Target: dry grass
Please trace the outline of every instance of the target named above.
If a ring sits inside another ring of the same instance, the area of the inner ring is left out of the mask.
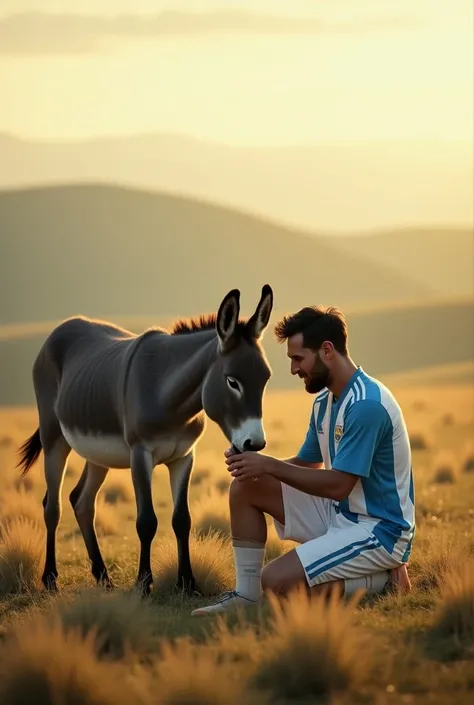
[[[242,679],[237,679],[233,670],[226,664],[222,663],[218,653],[214,650],[202,647],[198,648],[193,644],[186,640],[176,645],[163,644],[161,658],[156,664],[154,670],[156,681],[154,688],[159,694],[159,705],[241,705],[245,704],[252,705],[252,696],[246,690]],[[253,702],[257,703],[256,698]]]
[[[37,497],[30,492],[23,490],[19,490],[7,489],[0,496],[0,536],[2,532],[2,526],[5,526],[13,520],[21,518],[29,520],[30,522],[39,526],[43,526],[43,508]]]
[[[92,634],[86,640],[74,633],[66,633],[57,625],[48,625],[42,619],[29,623],[5,640],[4,644],[0,646],[0,702],[4,705],[121,705],[138,705],[137,693],[130,686],[122,671],[114,665],[100,662],[96,657],[97,648]]]
[[[215,489],[215,487],[211,487],[209,490],[193,503],[191,510],[193,527],[196,532],[201,535],[205,535],[212,531],[218,531],[224,536],[230,536],[231,532],[230,525],[229,500],[228,495],[222,493]]]
[[[103,498],[99,497],[96,504],[95,527],[98,536],[114,536],[120,534],[120,526],[119,517],[115,509],[105,502]]]
[[[65,633],[73,630],[84,636],[95,633],[98,638],[96,645],[99,656],[108,656],[118,659],[122,658],[129,652],[140,656],[150,651],[154,644],[154,632],[156,628],[156,612],[151,608],[150,603],[145,601],[134,590],[109,594],[101,589],[92,589],[57,602],[53,608],[53,616],[58,618]]]
[[[463,472],[474,472],[474,445],[472,442],[468,442],[465,446],[462,454],[461,461],[461,467]]]
[[[14,452],[20,440],[37,426],[35,410],[0,410],[0,427],[8,442],[0,448],[0,504],[7,508],[7,554],[10,560],[8,590],[0,593],[0,647],[9,647],[0,653],[0,703],[30,705],[31,689],[24,687],[34,670],[37,686],[34,691],[34,705],[66,705],[77,691],[76,705],[108,705],[108,695],[92,682],[120,684],[112,699],[119,704],[121,696],[135,705],[219,705],[240,703],[364,705],[471,703],[474,687],[472,633],[472,561],[474,557],[474,447],[465,441],[473,436],[472,389],[459,385],[443,386],[443,415],[439,405],[439,390],[434,386],[395,390],[412,437],[418,527],[409,569],[414,589],[410,595],[364,598],[360,606],[308,604],[303,599],[284,609],[266,603],[221,617],[195,618],[189,612],[235,585],[232,545],[228,537],[228,478],[222,455],[228,444],[214,424],[210,424],[198,449],[198,471],[190,492],[193,529],[190,544],[192,564],[204,598],[175,592],[177,559],[176,540],[172,530],[168,473],[154,473],[153,488],[160,525],[151,553],[156,583],[150,600],[135,600],[129,593],[136,575],[139,546],[135,526],[136,512],[117,494],[114,508],[104,500],[107,482],[98,505],[97,525],[105,561],[119,590],[109,595],[98,589],[82,590],[94,581],[83,568],[88,558],[67,496],[78,479],[67,475],[63,491],[63,514],[58,535],[59,596],[44,597],[43,589],[37,590],[42,560],[35,560],[34,536],[44,536],[41,501],[45,488],[34,482],[22,494],[15,490]],[[303,437],[312,399],[298,392],[267,395],[264,407],[269,453],[283,458],[292,455]],[[293,546],[279,540],[268,516],[267,562]],[[452,451],[448,464],[456,481],[439,482],[436,476],[442,456]],[[32,644],[30,651],[18,649],[11,635],[21,622]],[[45,618],[33,636],[33,622],[42,614]],[[36,542],[37,552],[43,553],[44,537]],[[41,462],[34,472],[35,478],[42,479]],[[71,652],[78,671],[72,675]],[[35,517],[42,520],[33,531]],[[75,687],[78,678],[85,689]],[[424,439],[416,444],[416,433]]]
[[[13,485],[17,490],[21,491],[32,492],[36,492],[40,487],[44,489],[45,487],[45,483],[44,478],[39,478],[38,475],[32,473],[24,477],[19,476],[14,479]]]
[[[216,595],[232,587],[235,575],[231,542],[223,537],[217,532],[211,532],[205,536],[201,536],[191,531],[190,542],[190,549],[192,565],[198,587],[202,595],[208,597]],[[155,597],[162,598],[170,595],[174,592],[177,579],[177,551],[176,540],[171,536],[167,536],[160,543],[160,548],[154,559],[154,586],[153,593]]]
[[[114,505],[120,502],[127,503],[134,501],[134,492],[132,483],[130,473],[126,474],[127,471],[123,471],[116,470],[113,476],[110,471],[105,484],[101,491],[101,495],[106,503]]]
[[[210,470],[207,468],[196,468],[193,472],[191,476],[191,485],[201,485],[202,482],[210,477]]]
[[[253,682],[259,687],[271,693],[273,699],[284,698],[293,701],[326,698],[336,693],[356,689],[368,679],[372,666],[372,656],[369,638],[354,625],[354,609],[361,596],[356,595],[345,605],[334,591],[328,600],[322,595],[310,599],[304,590],[294,592],[288,600],[279,602],[272,595],[269,599],[273,612],[273,616],[268,637],[267,646],[253,676]]]
[[[214,482],[214,486],[217,491],[222,494],[228,494],[231,484],[231,480],[230,476],[223,476]]]
[[[432,448],[432,440],[429,433],[425,431],[412,431],[409,435],[410,444],[412,451],[427,450]]]
[[[461,646],[465,645],[472,648],[474,655],[474,558],[452,567],[445,575],[441,585],[440,594],[433,630],[444,637],[450,637],[454,639],[457,645]]]
[[[458,474],[457,469],[458,464],[454,452],[443,451],[439,451],[434,458],[432,466],[433,468],[433,482],[440,484],[451,484],[455,482]]]
[[[0,541],[0,595],[36,590],[40,584],[40,571],[42,567],[44,547],[44,538],[35,524],[25,519],[19,518],[10,522],[4,527]]]
[[[462,567],[470,551],[467,538],[453,533],[448,533],[441,528],[431,533],[430,529],[423,533],[419,532],[417,548],[418,550],[410,564],[415,588],[421,591],[432,590],[439,590],[447,574],[458,572]]]

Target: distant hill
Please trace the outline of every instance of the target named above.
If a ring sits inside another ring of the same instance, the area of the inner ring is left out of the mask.
[[[314,231],[361,231],[396,226],[450,223],[453,227],[472,223],[473,162],[471,144],[456,141],[424,140],[351,142],[338,144],[308,144],[280,147],[235,147],[169,134],[150,134],[119,138],[113,137],[76,142],[51,143],[22,140],[7,134],[0,134],[0,188],[85,182],[115,183],[127,187],[157,190],[198,198],[258,214],[285,224]]]
[[[469,299],[451,301],[423,302],[413,305],[389,305],[367,308],[347,307],[346,312],[349,328],[349,339],[351,355],[368,373],[396,381],[401,384],[471,383],[474,360],[474,309]],[[31,368],[38,349],[56,322],[0,326],[0,405],[28,405],[35,402],[31,377]],[[279,346],[273,338],[273,325],[283,312],[275,310],[263,342],[274,374],[267,389],[301,389],[301,381],[290,376],[285,346]],[[138,333],[151,325],[170,326],[170,317],[133,317],[119,316],[112,320]]]
[[[392,374],[384,375],[384,382],[389,386],[402,386],[406,387],[425,386],[439,387],[457,385],[470,385],[474,404],[474,360],[463,363],[455,363],[429,366],[423,369],[418,369]]]
[[[372,262],[393,267],[428,287],[432,287],[444,295],[449,295],[455,291],[457,295],[474,297],[474,233],[472,229],[413,229],[379,232],[374,234],[343,237],[344,236],[327,238],[327,242],[339,248],[346,254],[355,254],[367,258]]]
[[[229,289],[236,287],[242,289],[242,306],[254,309],[263,282],[274,286],[276,307],[283,310],[294,309],[309,303],[329,303],[342,306],[394,301],[411,301],[432,296],[437,289],[422,284],[387,264],[376,264],[356,253],[342,253],[328,241],[233,211],[188,199],[115,187],[80,185],[0,192],[0,232],[2,247],[0,262],[0,324],[58,319],[80,313],[94,317],[187,315],[215,309]]]

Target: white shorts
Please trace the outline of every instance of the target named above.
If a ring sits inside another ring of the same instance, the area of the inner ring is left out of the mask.
[[[283,540],[292,540],[300,544],[295,550],[304,569],[309,587],[339,579],[359,578],[363,576],[390,570],[399,566],[400,562],[382,546],[372,531],[378,520],[361,521],[357,524],[349,520],[336,510],[336,504],[331,500],[312,496],[281,482],[282,487],[285,521],[284,525],[274,519],[275,526],[278,536]]]

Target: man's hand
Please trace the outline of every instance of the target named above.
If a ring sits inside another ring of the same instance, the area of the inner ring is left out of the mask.
[[[230,474],[239,481],[250,480],[248,479],[256,480],[263,475],[268,474],[272,474],[272,470],[275,468],[275,464],[279,462],[271,456],[266,455],[253,451],[247,451],[235,454],[235,450],[231,448],[225,451],[226,462]]]
[[[354,487],[360,476],[335,469],[330,470],[314,469],[306,464],[302,466],[286,461],[282,461],[271,456],[252,451],[248,451],[236,454],[235,449],[231,448],[225,451],[226,462],[230,473],[237,481],[256,480],[265,475],[271,475],[280,481],[308,494],[338,501],[346,499]]]

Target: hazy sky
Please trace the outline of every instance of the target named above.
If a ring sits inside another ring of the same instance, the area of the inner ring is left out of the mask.
[[[473,102],[472,32],[473,20],[472,0],[358,0],[291,0],[253,0],[249,2],[182,0],[163,2],[149,0],[2,0],[0,7],[0,130],[39,139],[61,139],[143,132],[173,132],[237,144],[257,144],[413,137],[472,140]]]

